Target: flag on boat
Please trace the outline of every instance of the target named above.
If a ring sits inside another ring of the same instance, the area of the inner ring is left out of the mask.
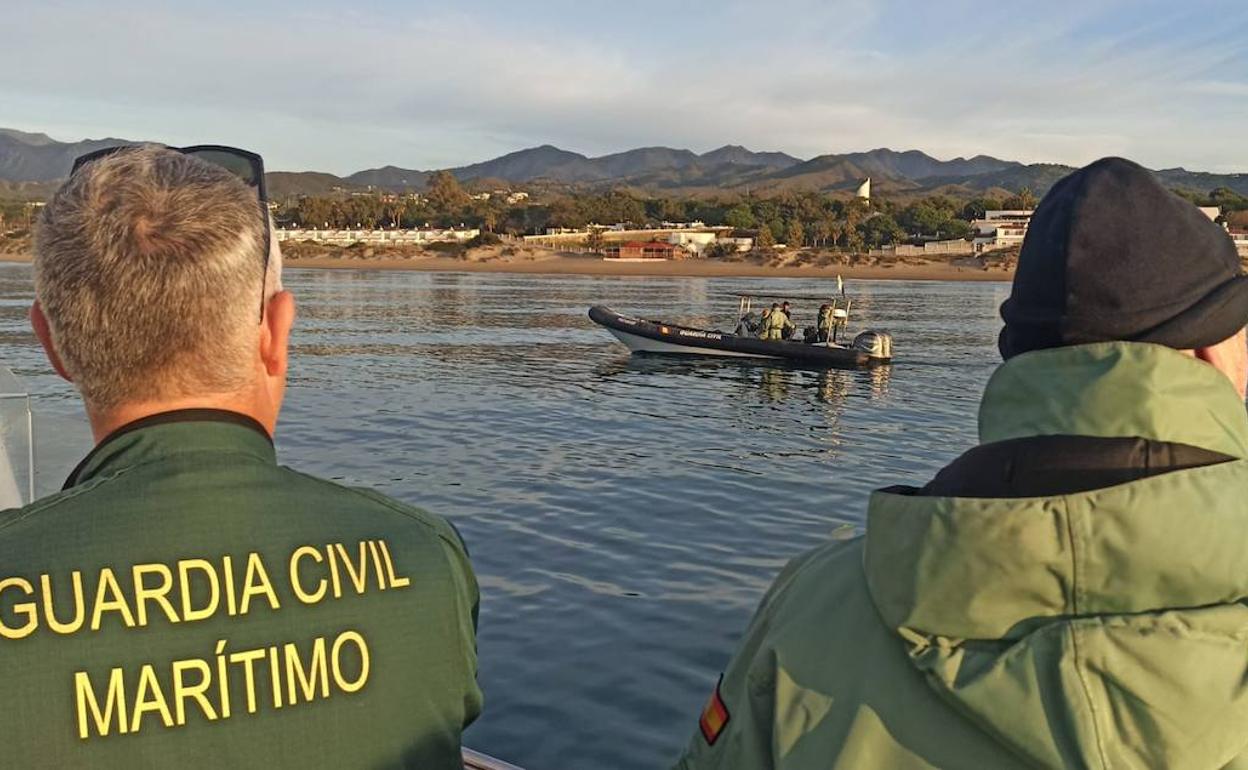
[[[844,294],[844,284],[842,278],[839,273],[836,278],[837,282],[837,289],[839,293]]]

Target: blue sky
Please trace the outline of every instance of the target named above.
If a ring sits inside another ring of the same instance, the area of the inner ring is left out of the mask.
[[[224,142],[258,150],[272,169],[348,172],[389,163],[413,168],[453,167],[544,142],[592,155],[657,144],[703,151],[728,143],[804,156],[878,148],[918,148],[942,158],[982,153],[1029,162],[1083,163],[1110,153],[1128,156],[1151,166],[1248,172],[1248,3],[1098,0],[1030,2],[882,0],[769,0],[765,2],[413,2],[232,1],[167,3],[121,0],[106,3],[17,0],[0,31],[0,126],[46,132],[59,140],[112,136],[177,143]]]

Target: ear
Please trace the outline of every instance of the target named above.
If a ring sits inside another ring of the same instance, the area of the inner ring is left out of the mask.
[[[31,307],[29,315],[33,331],[43,348],[50,363],[57,374],[67,381],[72,382],[72,378],[68,373],[55,347],[48,321],[42,310],[41,305],[37,299]]]
[[[288,363],[288,347],[290,334],[296,315],[293,295],[287,291],[280,291],[273,295],[266,304],[260,342],[260,357],[268,376],[273,378],[286,377]]]
[[[1193,353],[1195,357],[1212,365],[1229,378],[1243,400],[1248,389],[1248,336],[1242,328],[1236,335],[1212,346],[1194,349]]]

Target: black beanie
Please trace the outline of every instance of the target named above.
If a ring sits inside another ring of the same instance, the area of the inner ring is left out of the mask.
[[[1226,233],[1188,201],[1166,189],[1149,170],[1121,158],[1104,158],[1061,179],[1042,200],[1031,219],[1009,297],[1000,309],[1005,325],[998,342],[1004,359],[1032,350],[1103,341],[1143,341],[1184,349],[1209,346],[1229,338],[1248,323],[1248,277],[1244,276],[1235,246]]]

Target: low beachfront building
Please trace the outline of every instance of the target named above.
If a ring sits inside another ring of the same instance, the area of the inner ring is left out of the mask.
[[[337,229],[289,229],[279,228],[276,232],[277,240],[298,242],[307,241],[332,245],[346,246],[356,243],[365,243],[373,245],[420,245],[433,243],[464,242],[473,239],[481,233],[477,228],[420,229],[401,230]]]
[[[948,240],[930,240],[920,244],[890,244],[875,248],[871,248],[868,252],[868,256],[875,257],[930,257],[970,255],[977,252],[974,244],[963,239],[952,239]]]
[[[1014,210],[987,210],[983,218],[972,222],[974,237],[972,243],[976,253],[1022,245],[1034,210],[1016,209]]]
[[[674,245],[682,247],[696,255],[701,256],[705,249],[718,239],[716,232],[704,231],[700,232],[676,231],[669,235],[668,242]]]
[[[745,253],[753,250],[755,238],[749,235],[730,235],[719,239],[720,242],[732,244],[738,253]]]
[[[684,252],[680,247],[672,243],[656,241],[630,241],[606,246],[604,259],[611,261],[660,261],[684,257]]]
[[[590,223],[585,229],[549,228],[544,234],[522,236],[526,245],[554,248],[576,248],[585,246],[591,231],[597,231],[608,244],[616,245],[627,242],[662,241],[666,240],[699,254],[705,246],[700,241],[713,242],[716,237],[732,232],[732,228],[723,226],[706,227],[702,230],[691,230],[663,228],[628,229],[632,226],[623,223],[607,226]]]

